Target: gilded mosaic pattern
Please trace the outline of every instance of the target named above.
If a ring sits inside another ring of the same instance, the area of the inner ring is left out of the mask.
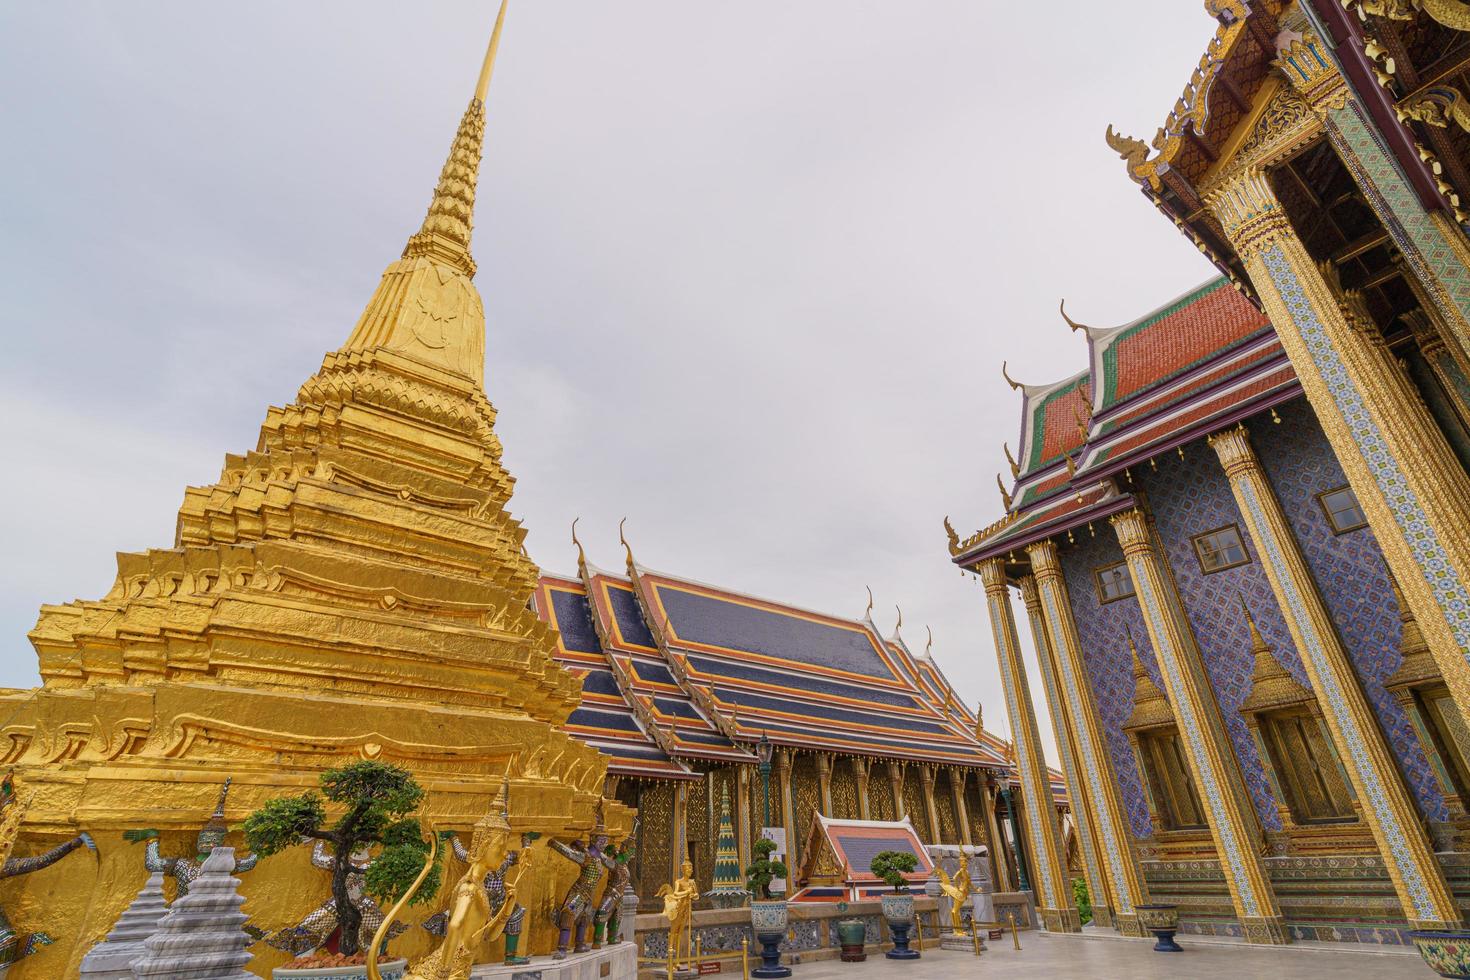
[[[947,792],[941,792],[936,782],[935,799],[935,805],[939,822],[938,843],[959,844],[958,825],[956,821],[953,806],[952,794]]]
[[[1359,392],[1337,354],[1280,245],[1272,244],[1260,251],[1261,258],[1287,309],[1325,386],[1394,517],[1461,651],[1470,650],[1470,595],[1426,517],[1421,504],[1371,416]]]
[[[1363,108],[1354,100],[1349,100],[1342,108],[1330,111],[1327,117],[1327,130],[1340,157],[1372,204],[1407,260],[1420,271],[1420,278],[1427,282],[1438,282],[1462,319],[1470,319],[1470,273],[1424,210],[1412,189],[1403,179],[1396,164],[1374,128],[1363,117]]]
[[[841,819],[858,819],[859,815],[856,777],[848,760],[844,758],[835,758],[832,763],[832,770],[830,782],[830,788],[832,803],[832,816]]]
[[[820,791],[816,769],[816,757],[808,753],[799,753],[794,757],[792,781],[793,807],[797,836],[796,842],[788,842],[789,849],[799,856],[805,846],[814,821],[814,816],[820,809]]]
[[[996,853],[995,844],[991,842],[986,817],[986,805],[982,795],[983,791],[980,785],[984,777],[977,774],[967,780],[964,792],[966,812],[970,825],[971,841],[977,844],[986,844],[992,854]]]
[[[1385,844],[1403,880],[1418,920],[1438,919],[1439,915],[1399,819],[1393,801],[1385,790],[1380,774],[1364,742],[1364,736],[1340,686],[1307,605],[1307,598],[1300,593],[1259,499],[1254,484],[1249,480],[1240,481],[1241,495],[1249,512],[1256,539],[1274,568],[1292,615],[1302,635],[1306,655],[1311,659],[1320,684],[1319,695],[1341,732],[1366,794],[1363,805],[1375,812],[1384,832]]]
[[[1085,804],[1079,792],[1084,783],[1059,711],[1063,703],[1052,666],[1054,659],[1043,646],[1043,638],[1047,636],[1040,610],[1028,607],[1033,635],[1036,639],[1037,657],[1052,718],[1055,738],[1063,766],[1063,772],[1069,787],[1079,787],[1072,790],[1072,814],[1078,833],[1086,878],[1094,904],[1107,904],[1111,901],[1101,879],[1102,870],[1096,866],[1099,852],[1092,835],[1092,807]]]
[[[1130,634],[1146,669],[1162,690],[1163,681],[1154,658],[1145,621],[1137,602],[1130,599],[1101,603],[1094,583],[1093,570],[1124,561],[1115,536],[1108,533],[1089,533],[1061,552],[1060,561],[1067,586],[1070,605],[1081,642],[1087,677],[1131,831],[1138,838],[1148,838],[1153,831],[1143,785],[1131,747],[1122,727],[1131,715],[1135,690],[1127,641]]]
[[[1065,908],[1067,904],[1052,871],[1052,862],[1045,858],[1051,849],[1044,838],[1044,828],[1055,825],[1048,805],[1044,810],[1033,793],[1022,792],[1027,818],[1024,822],[1030,838],[1030,852],[1039,859],[1032,861],[1031,873],[1041,879],[1043,904],[1056,908]],[[1023,774],[1034,774],[1042,769],[1044,763],[1032,754],[1032,747],[1035,743],[1034,718],[1029,711],[1023,714],[1020,699],[1029,699],[1029,691],[1016,692],[1016,680],[1003,662],[1002,667],[1003,689],[1013,730],[1022,725],[1031,728],[1031,738],[1019,737],[1015,739],[1018,767]],[[1004,661],[1009,656],[1019,656],[1019,642],[1011,625],[1010,608],[997,608],[1007,597],[987,595],[994,645]],[[1007,625],[1008,636],[1002,633],[1002,622]]]
[[[1190,759],[1203,788],[1201,795],[1212,814],[1212,825],[1218,834],[1244,914],[1253,918],[1263,915],[1246,862],[1244,843],[1236,836],[1235,825],[1227,811],[1227,778],[1216,770],[1205,743],[1204,726],[1189,698],[1182,695],[1186,688],[1182,670],[1184,650],[1164,649],[1160,666],[1166,676],[1166,686],[1182,735],[1191,747]],[[1167,645],[1171,644],[1169,631],[1164,619],[1165,599],[1158,594],[1146,568],[1149,558],[1136,556],[1129,562],[1140,601],[1154,636]]]
[[[671,867],[670,842],[673,836],[673,783],[660,781],[641,781],[639,785],[638,802],[639,820],[638,847],[636,857],[637,892],[642,897],[653,896],[661,884],[666,884]]]
[[[1060,680],[1077,735],[1077,745],[1082,756],[1081,776],[1086,780],[1102,845],[1102,852],[1111,872],[1110,879],[1117,901],[1116,911],[1127,914],[1132,912],[1135,901],[1124,864],[1131,846],[1121,827],[1116,827],[1112,813],[1107,805],[1107,788],[1103,782],[1110,778],[1106,760],[1099,759],[1094,751],[1094,741],[1080,728],[1079,719],[1085,718],[1079,699],[1089,696],[1072,668],[1072,658],[1058,649],[1056,659],[1060,668]],[[1054,580],[1037,581],[1048,624],[1060,624],[1061,608]],[[1060,632],[1054,628],[1049,633],[1054,639]]]
[[[696,881],[710,882],[713,878],[714,836],[713,829],[714,823],[712,811],[713,799],[709,791],[710,777],[707,773],[703,779],[690,783],[688,790],[686,818],[686,838],[689,858],[694,864]]]
[[[870,817],[875,820],[886,820],[891,821],[897,819],[891,783],[881,763],[873,763],[868,782]]]
[[[910,766],[905,769],[904,780],[902,789],[907,815],[918,833],[921,841],[932,843],[935,839],[932,826],[930,828],[924,792],[919,772],[917,766]]]
[[[1402,664],[1400,615],[1377,542],[1367,527],[1337,535],[1328,523],[1315,495],[1348,483],[1305,399],[1279,407],[1280,425],[1261,418],[1248,423],[1253,446],[1280,503],[1360,681],[1363,692],[1376,713],[1390,747],[1424,817],[1441,822],[1447,819],[1444,801],[1432,767],[1402,707],[1382,684]]]
[[[1251,691],[1254,660],[1249,629],[1239,609],[1242,594],[1278,662],[1305,688],[1310,685],[1264,571],[1243,526],[1230,486],[1214,452],[1201,441],[1184,446],[1185,459],[1171,454],[1157,460],[1157,468],[1142,476],[1179,596],[1191,626],[1251,800],[1265,829],[1274,831],[1282,829],[1276,801],[1256,743],[1238,710]],[[1250,558],[1249,563],[1206,575],[1202,570],[1191,538],[1227,525],[1235,526]]]

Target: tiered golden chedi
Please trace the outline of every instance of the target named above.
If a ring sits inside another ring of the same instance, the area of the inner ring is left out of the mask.
[[[475,93],[461,123],[422,228],[388,269],[345,346],[329,354],[289,407],[269,409],[255,451],[228,457],[216,484],[187,489],[173,547],[119,556],[116,584],[102,599],[45,607],[31,636],[44,686],[6,698],[3,754],[33,797],[17,854],[32,853],[85,829],[97,838],[100,864],[78,858],[6,883],[0,901],[19,933],[44,930],[57,941],[14,967],[7,980],[74,975],[81,957],[105,933],[145,880],[144,847],[123,841],[125,829],[158,828],[164,856],[194,856],[195,833],[208,818],[226,777],[233,777],[226,818],[232,828],[267,798],[314,787],[320,770],[365,757],[408,767],[428,792],[423,814],[441,828],[467,830],[486,812],[507,774],[513,828],[570,838],[592,830],[599,801],[610,836],[626,834],[631,812],[601,797],[606,765],[600,754],[556,730],[579,700],[579,683],[551,661],[555,637],[527,606],[539,574],[521,545],[526,531],[506,512],[513,480],[502,466],[493,408],[484,393],[484,318],[469,247],[486,93],[499,35],[498,23]],[[304,847],[263,861],[242,880],[252,925],[267,931],[289,925],[321,902],[326,885]],[[549,952],[556,930],[540,911],[565,891],[577,869],[547,860],[520,884],[531,952]],[[444,902],[444,897],[409,917],[412,928],[392,946],[397,955],[422,956],[435,942],[417,923]],[[285,956],[261,942],[251,968],[265,972]]]

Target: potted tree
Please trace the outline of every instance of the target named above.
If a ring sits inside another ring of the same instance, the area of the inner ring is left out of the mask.
[[[296,953],[316,951],[317,955],[300,958],[272,973],[277,980],[298,977],[362,977],[365,949],[383,916],[377,902],[391,904],[414,880],[429,858],[431,848],[412,814],[425,795],[407,770],[380,762],[362,761],[325,771],[320,776],[321,796],[312,790],[299,796],[273,799],[248,816],[243,826],[249,849],[265,858],[310,840],[314,845],[314,864],[331,873],[331,897],[298,924],[271,937],[271,945]],[[430,899],[439,887],[441,868],[433,866],[413,899],[415,903]],[[404,974],[407,960],[397,959],[380,964],[384,980],[395,980]],[[328,819],[327,804],[343,812],[334,822]],[[335,932],[337,954],[326,952]]]
[[[772,899],[770,884],[777,878],[785,878],[789,873],[783,862],[771,859],[771,855],[777,848],[777,843],[767,838],[762,838],[754,842],[755,858],[746,870],[748,889],[751,895],[750,909],[753,932],[762,945],[762,965],[751,972],[750,976],[760,978],[783,978],[792,976],[790,968],[781,965],[779,945],[786,933],[788,922],[788,909],[784,899]]]
[[[881,851],[873,857],[870,866],[871,872],[893,888],[895,892],[881,896],[882,912],[892,932],[894,947],[885,954],[886,958],[906,960],[920,958],[920,952],[909,948],[909,931],[913,923],[914,909],[914,900],[909,891],[906,875],[914,872],[917,866],[917,857],[910,851]]]

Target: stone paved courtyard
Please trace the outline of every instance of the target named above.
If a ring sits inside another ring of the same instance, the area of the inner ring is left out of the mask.
[[[922,959],[902,964],[877,955],[858,965],[832,960],[795,966],[792,980],[853,980],[901,977],[905,980],[951,980],[958,977],[983,976],[1061,980],[1173,980],[1180,978],[1210,978],[1216,980],[1345,980],[1368,977],[1377,980],[1430,980],[1434,977],[1413,950],[1342,950],[1305,944],[1276,950],[1231,943],[1189,941],[1190,937],[1179,937],[1186,952],[1171,954],[1153,953],[1150,942],[1099,937],[1064,937],[1022,933],[1023,950],[1013,950],[1008,939],[990,944],[981,958],[940,949],[924,950]]]

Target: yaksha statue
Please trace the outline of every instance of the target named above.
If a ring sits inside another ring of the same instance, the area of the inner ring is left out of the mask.
[[[533,841],[539,837],[538,833],[521,834],[520,842],[522,850],[505,852],[504,841],[492,846],[492,856],[504,855],[502,859],[484,874],[482,884],[492,916],[498,916],[507,900],[506,877],[510,869],[518,865],[523,851],[528,851]],[[527,909],[518,903],[513,903],[504,926],[505,951],[504,960],[505,965],[523,965],[529,963],[529,958],[518,954],[519,941]],[[445,936],[450,914],[446,911],[434,914],[423,923],[425,929],[437,936]],[[473,851],[465,847],[457,835],[450,838],[453,854],[461,862],[472,863]]]
[[[334,897],[329,897],[295,926],[279,930],[266,939],[267,944],[297,957],[305,955],[326,945],[340,925]],[[384,913],[365,890],[366,875],[372,863],[367,849],[363,848],[353,854],[347,875],[348,896],[359,912],[358,949],[366,949],[371,945],[375,932],[384,919]],[[313,867],[330,872],[334,871],[334,859],[327,849],[327,842],[318,840],[313,847],[311,861]],[[386,933],[386,939],[391,939],[407,931],[407,926],[396,922]]]
[[[195,858],[163,858],[159,851],[158,831],[154,829],[132,830],[124,832],[124,838],[132,842],[147,841],[145,852],[145,866],[149,872],[162,872],[173,876],[179,886],[175,900],[187,894],[190,883],[199,876],[204,862],[215,847],[222,843],[228,831],[224,816],[224,808],[232,780],[228,777],[221,788],[215,810],[197,837]],[[258,855],[253,854],[236,862],[234,874],[248,872],[257,865]]]
[[[624,897],[631,881],[630,862],[634,854],[635,825],[634,830],[627,840],[610,853],[601,856],[601,862],[608,872],[608,881],[595,915],[592,948],[600,948],[605,940],[608,945],[616,945],[620,940],[619,936]]]
[[[24,875],[49,867],[83,845],[95,852],[95,844],[90,834],[83,832],[41,854],[24,858],[10,857],[19,834],[21,822],[29,802],[20,800],[13,775],[7,775],[0,785],[0,879]],[[15,932],[4,912],[0,909],[0,975],[6,973],[10,965],[55,940],[48,934],[42,931],[20,936]]]
[[[557,853],[581,867],[580,873],[556,911],[559,932],[558,947],[552,959],[564,959],[568,954],[570,945],[575,940],[575,952],[582,953],[591,949],[587,942],[587,930],[594,917],[596,888],[604,873],[603,852],[610,840],[603,831],[600,812],[598,822],[590,843],[569,845],[555,840],[550,841],[550,847]]]

